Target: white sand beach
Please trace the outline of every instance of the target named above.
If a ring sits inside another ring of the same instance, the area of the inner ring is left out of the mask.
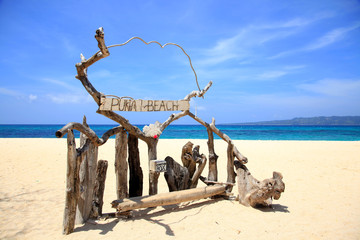
[[[234,141],[239,151],[249,159],[247,166],[253,175],[260,180],[271,177],[274,170],[283,174],[286,189],[279,200],[273,202],[273,209],[256,209],[244,206],[235,201],[207,199],[163,207],[135,210],[131,219],[121,219],[113,218],[101,221],[97,224],[76,225],[75,232],[67,236],[62,235],[62,228],[65,194],[66,158],[66,138],[61,139],[0,139],[1,164],[0,169],[0,239],[157,239],[324,239],[360,239],[360,187],[360,142],[316,141]],[[99,148],[99,159],[109,160],[105,191],[103,213],[114,212],[109,203],[116,199],[114,164],[114,139]],[[158,159],[170,156],[180,163],[181,148],[188,140],[160,140],[158,146]],[[219,157],[218,161],[219,181],[226,181],[226,143],[221,140],[215,140],[215,150]],[[144,174],[144,195],[148,195],[148,177],[147,150],[146,143],[139,142],[141,163]],[[200,152],[208,155],[206,140],[190,140],[195,144],[201,145]],[[167,192],[168,189],[162,173],[159,179],[159,192]],[[207,165],[202,175],[207,177]],[[236,185],[232,193],[237,194]],[[200,181],[198,187],[205,186]]]

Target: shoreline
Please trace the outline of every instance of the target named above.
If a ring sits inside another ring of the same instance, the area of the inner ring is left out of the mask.
[[[358,203],[360,192],[358,185],[360,181],[360,141],[321,141],[233,140],[239,151],[250,160],[246,165],[254,177],[260,180],[271,177],[273,170],[283,173],[286,188],[280,199],[273,202],[273,209],[255,209],[244,206],[235,201],[223,200],[202,200],[170,206],[136,210],[131,220],[111,218],[94,224],[77,225],[74,233],[67,236],[62,236],[62,225],[65,195],[66,157],[66,136],[61,139],[51,138],[0,138],[0,151],[2,155],[2,163],[0,167],[0,209],[4,217],[0,218],[0,239],[114,239],[120,236],[125,239],[153,238],[168,239],[324,239],[358,239],[360,235],[359,225],[360,219],[360,207]],[[116,199],[114,165],[115,139],[109,139],[107,143],[99,147],[99,159],[104,159],[109,161],[104,198],[104,213],[113,212],[109,202]],[[180,163],[181,148],[188,140],[200,146],[200,152],[208,156],[207,139],[160,139],[158,146],[158,159],[170,156]],[[227,143],[220,139],[215,139],[215,151],[218,156],[218,181],[226,181],[226,155]],[[146,142],[139,141],[140,160],[144,176],[143,196],[148,194],[148,167]],[[159,192],[169,192],[163,174],[159,178]],[[202,175],[207,177],[208,163]],[[237,196],[237,185],[232,192]],[[204,186],[200,181],[198,187]]]

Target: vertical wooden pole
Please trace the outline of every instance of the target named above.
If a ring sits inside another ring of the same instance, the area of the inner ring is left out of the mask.
[[[217,161],[218,157],[215,152],[214,147],[214,138],[213,133],[210,127],[208,126],[207,125],[208,138],[208,142],[207,142],[209,153],[209,166],[208,179],[206,180],[213,181],[217,181],[218,179]]]
[[[67,156],[67,165],[66,188],[66,193],[65,204],[63,224],[63,234],[69,234],[73,232],[75,224],[76,208],[77,204],[77,200],[79,192],[78,173],[78,166],[77,162],[78,158],[76,149],[75,138],[72,130],[68,130],[67,135],[67,149],[68,147]]]
[[[120,133],[116,134],[115,147],[115,165],[116,183],[116,187],[117,199],[121,199],[129,197],[128,196],[127,175],[128,166],[127,163],[127,147],[128,143],[127,136],[125,129],[122,129]]]
[[[78,149],[81,154],[81,159],[82,159],[79,172],[80,188],[80,195],[79,195],[76,219],[75,224],[81,224],[85,222],[89,219],[92,206],[93,194],[96,177],[96,170],[98,154],[98,147],[93,144],[85,135],[81,133],[80,136],[80,148]],[[86,118],[84,115],[83,124],[84,126],[88,127],[88,124],[86,122]],[[87,148],[87,151],[82,151],[81,148]]]
[[[234,145],[231,143],[228,144],[227,153],[227,160],[228,158],[227,165],[227,182],[231,183],[235,183],[235,179],[236,175],[234,171],[234,155],[233,151],[234,149]],[[226,192],[231,192],[233,187],[232,185],[227,185],[226,190],[228,191]]]
[[[129,197],[131,197],[142,196],[143,186],[143,173],[140,164],[140,159],[138,147],[138,139],[135,135],[129,134],[128,139],[128,149],[129,153],[128,158],[130,174],[129,189]]]
[[[159,172],[149,171],[149,195],[154,195],[158,193],[158,179],[160,174]],[[151,160],[156,160],[157,158],[157,148],[158,138],[147,143],[148,145],[148,155],[149,165]]]
[[[99,160],[97,165],[96,174],[96,180],[94,190],[94,192],[91,215],[90,213],[91,218],[96,218],[102,216],[103,198],[105,186],[106,174],[108,163],[106,160]]]

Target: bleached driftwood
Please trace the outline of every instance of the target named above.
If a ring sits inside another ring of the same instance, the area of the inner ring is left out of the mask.
[[[65,206],[63,224],[63,234],[69,234],[73,232],[75,224],[76,210],[79,192],[78,177],[80,163],[80,159],[78,157],[76,149],[75,138],[72,130],[68,130],[67,135],[67,148],[68,146],[67,155],[67,163],[66,186],[66,191]]]
[[[79,173],[80,194],[78,200],[78,204],[76,216],[76,224],[81,224],[85,222],[89,219],[92,206],[92,201],[95,182],[96,174],[96,170],[98,154],[98,147],[93,143],[89,140],[85,134],[81,133],[80,136],[80,147],[77,152],[80,154],[81,162]],[[89,127],[86,122],[86,118],[84,115],[83,122],[83,126]],[[87,148],[84,152],[83,148]]]
[[[94,145],[99,146],[103,145],[111,136],[116,134],[122,130],[123,129],[121,126],[115,127],[105,132],[101,138],[99,138],[93,130],[87,126],[84,126],[83,124],[75,122],[70,122],[63,127],[55,133],[55,134],[57,138],[61,138],[66,134],[68,130],[72,130],[74,129],[86,135],[88,138]]]
[[[124,212],[135,209],[152,207],[169,205],[206,198],[216,195],[223,194],[225,191],[225,186],[221,185],[216,185],[212,186],[208,186],[203,188],[199,188],[189,189],[181,191],[177,191],[166,193],[161,193],[156,195],[150,196],[137,197],[128,199],[116,200],[112,202],[112,207],[117,209],[118,212]]]
[[[273,177],[262,181],[260,181],[254,178],[249,171],[246,166],[235,160],[235,164],[237,171],[237,178],[238,190],[239,194],[238,199],[240,203],[246,206],[258,207],[259,206],[264,206],[266,207],[271,206],[273,197],[276,201],[280,198],[281,194],[285,189],[285,185],[283,181],[282,182],[283,177],[281,173],[277,172],[273,172]]]

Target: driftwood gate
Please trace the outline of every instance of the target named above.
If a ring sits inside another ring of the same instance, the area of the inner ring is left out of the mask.
[[[120,126],[107,130],[100,139],[91,128],[87,125],[85,116],[82,124],[73,122],[69,123],[55,133],[59,139],[67,133],[67,169],[66,194],[63,229],[64,235],[73,232],[75,223],[84,223],[90,218],[96,218],[102,215],[103,196],[108,162],[104,160],[98,160],[98,147],[104,144],[111,136],[116,135],[115,150],[115,163],[117,200],[112,201],[112,207],[116,208],[115,217],[134,209],[173,204],[219,195],[227,196],[232,190],[237,175],[240,203],[253,206],[260,205],[270,206],[272,197],[278,200],[285,187],[280,173],[274,172],[273,178],[265,180],[261,182],[252,177],[245,165],[248,159],[240,153],[230,138],[216,127],[214,118],[209,124],[189,111],[189,100],[194,97],[203,97],[211,86],[211,81],[202,91],[197,81],[197,77],[189,56],[181,46],[171,43],[163,45],[155,41],[147,42],[140,38],[134,37],[122,44],[107,46],[105,45],[103,28],[98,28],[95,36],[100,50],[87,60],[81,53],[81,62],[76,64],[77,72],[77,77],[100,108],[96,112],[117,122]],[[173,45],[179,47],[188,58],[196,79],[198,90],[190,92],[184,99],[172,101],[158,100],[136,100],[126,97],[100,94],[90,82],[87,75],[87,68],[99,60],[110,55],[109,48],[118,46],[122,46],[135,39],[137,39],[146,44],[156,43],[162,47]],[[168,156],[165,161],[157,160],[157,144],[162,133],[172,122],[187,115],[205,127],[208,134],[208,161],[205,155],[199,153],[199,146],[194,146],[190,141],[182,148],[181,165]],[[142,131],[126,119],[113,111],[181,111],[177,113],[172,113],[164,123],[157,122],[144,127]],[[218,182],[217,157],[214,148],[214,133],[228,143],[227,154],[227,179],[225,183]],[[146,142],[148,147],[149,173],[149,196],[142,197],[143,174],[140,165],[138,139]],[[160,171],[165,171],[165,176],[170,192],[159,194],[157,188]],[[80,131],[80,147],[76,147],[73,129]],[[207,178],[200,176],[207,162],[209,163],[209,170]],[[209,186],[202,188],[196,188],[199,178]],[[127,181],[128,167],[129,165],[129,189]]]

